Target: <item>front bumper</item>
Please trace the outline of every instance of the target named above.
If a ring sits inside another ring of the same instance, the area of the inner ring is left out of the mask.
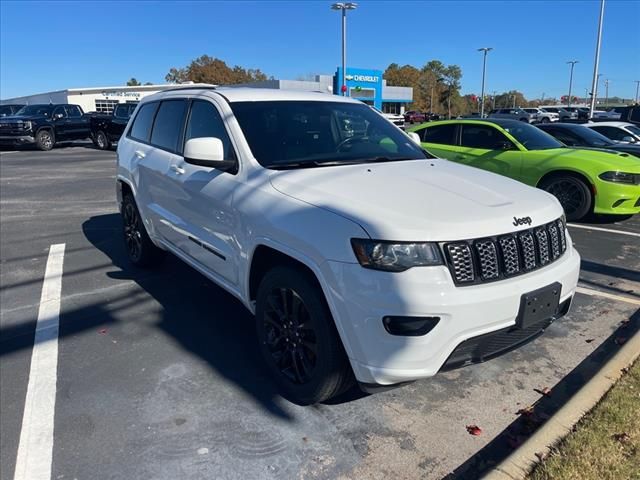
[[[328,284],[327,297],[357,380],[364,384],[390,385],[432,376],[442,369],[457,348],[467,340],[515,326],[522,295],[555,282],[562,283],[560,304],[573,297],[578,279],[580,256],[576,250],[570,247],[561,258],[545,268],[510,279],[492,283],[461,287],[455,287],[447,266],[414,268],[400,273],[383,272],[364,269],[360,265],[327,261],[325,277]],[[382,317],[393,316],[440,316],[440,322],[427,335],[414,337],[390,335],[384,328]]]
[[[31,144],[35,143],[35,138],[30,135],[0,135],[0,145],[20,145]]]
[[[603,181],[599,181],[595,186],[596,192],[594,209],[594,213],[599,214],[631,215],[640,213],[640,185],[636,185],[617,183]]]

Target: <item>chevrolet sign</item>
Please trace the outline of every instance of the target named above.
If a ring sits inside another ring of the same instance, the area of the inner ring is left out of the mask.
[[[346,75],[346,80],[352,80],[362,82],[376,83],[379,82],[379,76],[361,75]]]

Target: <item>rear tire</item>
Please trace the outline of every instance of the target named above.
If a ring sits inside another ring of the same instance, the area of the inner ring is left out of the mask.
[[[101,130],[96,133],[95,138],[95,146],[101,150],[107,150],[111,148],[111,143],[108,138],[106,134],[102,131]]]
[[[36,144],[37,148],[43,151],[48,151],[52,149],[55,144],[55,140],[53,132],[47,129],[43,129],[38,131],[36,135]]]
[[[259,347],[267,368],[284,397],[301,406],[318,403],[340,394],[350,388],[354,381],[352,372],[330,312],[320,287],[312,276],[301,269],[287,266],[280,266],[268,271],[262,280],[258,289],[256,305],[256,324]]]
[[[131,263],[140,267],[148,267],[159,264],[165,256],[165,252],[154,245],[148,235],[133,196],[129,193],[124,195],[122,207],[123,234],[128,257]]]
[[[540,184],[540,188],[555,196],[559,201],[564,209],[567,220],[572,221],[580,220],[589,214],[592,208],[593,196],[589,185],[583,180],[575,175],[567,174],[560,174],[545,180]]]

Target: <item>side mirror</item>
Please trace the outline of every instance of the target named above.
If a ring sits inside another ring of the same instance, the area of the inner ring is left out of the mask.
[[[417,133],[413,132],[407,132],[407,134],[412,141],[418,145],[420,145],[421,141],[419,136]]]
[[[622,139],[623,142],[635,143],[636,141],[634,137],[630,136],[624,136]]]
[[[58,120],[64,117],[64,114],[60,113],[57,113],[53,116],[55,120]]]
[[[497,146],[499,150],[510,150],[514,149],[514,147],[512,143],[508,141],[500,141]]]
[[[214,168],[225,172],[235,170],[237,163],[235,160],[224,160],[224,149],[222,141],[218,138],[214,137],[202,137],[200,138],[193,138],[188,140],[185,145],[183,154],[185,162],[190,164],[207,167]]]

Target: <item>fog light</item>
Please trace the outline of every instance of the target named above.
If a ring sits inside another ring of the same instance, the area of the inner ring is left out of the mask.
[[[386,331],[391,335],[402,336],[421,336],[426,334],[432,330],[437,325],[440,320],[440,317],[412,317],[390,316],[385,316],[382,320]]]

